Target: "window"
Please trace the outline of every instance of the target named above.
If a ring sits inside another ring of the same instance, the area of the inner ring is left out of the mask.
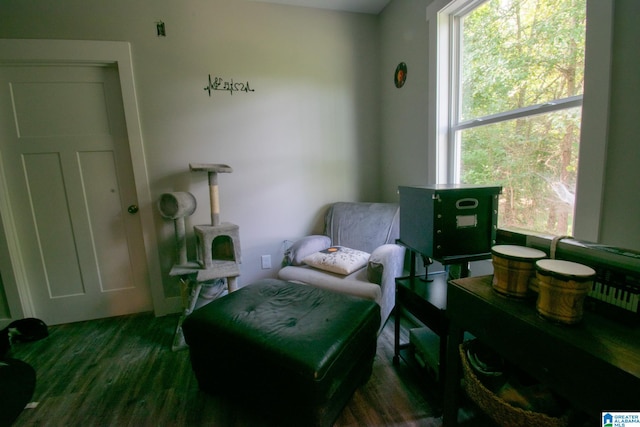
[[[581,134],[585,88],[585,41],[588,0],[435,0],[428,8],[430,31],[430,58],[437,58],[430,70],[430,169],[434,183],[502,184],[499,218],[499,227],[519,228],[556,235],[571,235],[596,242],[598,229],[575,234],[574,219],[578,183],[581,178],[579,164],[603,166],[601,158],[579,156],[579,149],[588,138]],[[592,195],[584,200],[598,208],[584,217],[595,216],[599,220],[599,195]],[[605,147],[602,139],[595,144],[601,151]],[[608,66],[602,72],[608,79]],[[604,28],[610,28],[604,17]]]

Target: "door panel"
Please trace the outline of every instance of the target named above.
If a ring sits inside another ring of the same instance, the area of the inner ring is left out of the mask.
[[[19,82],[11,84],[11,89],[18,133],[23,141],[27,138],[79,135],[94,135],[99,134],[106,135],[110,133],[105,102],[104,85],[98,82]]]
[[[127,213],[127,206],[137,203],[117,70],[109,67],[88,66],[34,65],[34,66],[0,66],[0,82],[2,89],[0,107],[0,145],[16,230],[20,237],[21,255],[26,268],[29,289],[36,315],[50,324],[63,323],[151,310],[152,306],[139,216]]]
[[[112,152],[85,152],[79,154],[80,165],[83,185],[89,216],[91,232],[94,237],[94,250],[100,267],[99,276],[102,291],[111,291],[133,287],[133,278],[127,241],[125,221],[125,215],[130,215],[121,208],[127,202],[120,199],[118,188],[115,159]],[[112,248],[127,248],[127,251],[113,251]]]
[[[72,222],[70,216],[58,153],[45,153],[43,154],[28,154],[23,156],[26,183],[30,205],[32,210],[35,235],[40,262],[43,271],[37,278],[47,284],[40,289],[42,294],[38,298],[58,298],[71,295],[78,295],[84,293],[79,266],[77,261],[78,255],[73,237]],[[34,266],[37,260],[33,261]]]

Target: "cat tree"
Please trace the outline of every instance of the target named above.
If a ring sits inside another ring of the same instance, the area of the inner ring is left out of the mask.
[[[239,229],[237,225],[220,221],[220,209],[217,177],[218,173],[231,173],[232,169],[228,165],[216,164],[202,164],[190,163],[191,172],[207,171],[210,197],[211,225],[195,225],[197,261],[191,261],[187,259],[185,224],[185,218],[193,214],[196,208],[196,199],[191,193],[185,192],[164,193],[157,204],[163,217],[174,221],[176,248],[176,260],[169,275],[180,277],[185,308],[177,327],[173,345],[173,351],[187,347],[182,332],[182,321],[194,310],[201,295],[204,284],[209,283],[219,288],[226,283],[226,289],[207,296],[210,300],[237,290],[237,276],[239,276],[239,264],[241,260]]]

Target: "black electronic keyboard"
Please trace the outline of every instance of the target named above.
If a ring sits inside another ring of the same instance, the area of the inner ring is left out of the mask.
[[[620,310],[620,316],[626,312],[630,315],[636,315],[640,316],[640,276],[635,276],[630,274],[618,273],[609,268],[601,266],[597,271],[592,289],[588,295],[587,308],[592,310],[601,311]]]

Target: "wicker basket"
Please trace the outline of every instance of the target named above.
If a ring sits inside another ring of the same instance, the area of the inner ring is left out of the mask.
[[[568,417],[556,418],[542,413],[530,411],[515,407],[506,402],[484,386],[476,376],[467,358],[467,343],[462,343],[459,348],[463,371],[463,387],[470,398],[480,409],[494,420],[499,425],[503,427],[566,427],[568,424]]]

